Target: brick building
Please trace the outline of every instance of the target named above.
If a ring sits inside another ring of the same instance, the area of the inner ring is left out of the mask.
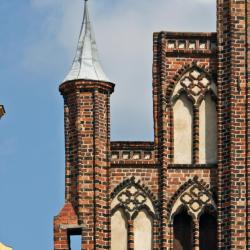
[[[217,33],[186,33],[158,32],[153,34],[153,96],[154,142],[110,142],[110,97],[114,90],[114,84],[108,80],[101,67],[91,26],[86,1],[83,22],[76,55],[70,72],[59,88],[64,100],[66,161],[65,204],[60,213],[54,218],[54,250],[70,250],[70,235],[82,235],[82,250],[101,249],[123,250],[180,249],[199,249],[203,250],[224,249],[250,249],[249,226],[250,145],[250,130],[249,121],[250,115],[249,62],[250,2],[239,0],[217,0]]]

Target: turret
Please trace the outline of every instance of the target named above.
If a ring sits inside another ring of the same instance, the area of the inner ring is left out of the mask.
[[[54,250],[70,250],[70,234],[82,234],[82,250],[101,249],[109,249],[109,212],[108,195],[109,169],[110,163],[109,159],[110,145],[110,96],[114,90],[114,85],[106,76],[103,70],[99,59],[97,47],[90,19],[88,8],[88,2],[85,1],[84,15],[79,38],[76,54],[70,71],[59,88],[64,100],[65,130],[66,177],[65,178],[65,205],[60,214],[55,219],[55,235]]]

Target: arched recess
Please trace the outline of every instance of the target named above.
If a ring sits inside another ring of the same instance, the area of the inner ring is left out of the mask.
[[[199,225],[199,236],[200,250],[206,250],[217,249],[217,219],[216,215],[209,212],[210,211],[206,211],[200,216]]]
[[[191,250],[193,247],[193,220],[191,216],[190,216],[185,208],[186,207],[182,207],[179,212],[174,216],[173,221],[173,234],[174,238],[173,243],[174,250]]]
[[[215,202],[213,198],[213,194],[209,190],[209,186],[203,180],[199,180],[197,176],[192,179],[190,179],[185,183],[178,189],[170,200],[168,204],[167,208],[169,215],[169,219],[173,225],[173,233],[170,233],[174,243],[174,249],[190,249],[191,240],[197,243],[197,238],[193,231],[190,237],[190,229],[195,228],[195,230],[199,230],[199,221],[203,214],[208,212],[216,215],[216,210],[217,210]],[[188,240],[186,235],[183,235],[183,229],[188,235]],[[206,231],[208,229],[203,229],[206,222],[201,225],[203,227],[202,229]],[[188,241],[187,245],[180,243]],[[190,224],[190,217],[192,221],[192,224]],[[215,248],[209,248],[212,249],[217,249]],[[189,215],[189,217],[186,216]]]
[[[213,208],[214,211],[216,211],[216,205],[213,199],[213,195],[212,194],[208,189],[208,185],[205,184],[203,180],[199,181],[197,177],[193,177],[195,178],[189,180],[180,187],[173,196],[170,200],[169,205],[168,203],[168,208],[170,219],[174,219],[173,218],[183,206],[185,207],[187,211],[191,216],[197,220],[198,220],[201,215],[207,207]]]
[[[133,230],[134,239],[134,250],[151,250],[153,247],[153,231],[154,221],[157,217],[155,199],[149,189],[144,186],[140,184],[140,181],[136,181],[135,178],[131,178],[118,185],[115,189],[111,195],[112,199],[111,206],[111,212],[112,218],[121,208],[125,213],[129,229],[129,230]],[[117,226],[111,227],[111,232],[112,238],[116,239],[116,230],[120,230],[116,227],[119,227],[119,222]],[[118,250],[113,248],[112,248],[112,250]]]
[[[153,222],[152,218],[145,209],[144,209],[140,211],[134,220],[134,249],[137,250],[151,250],[152,248],[152,236]]]
[[[199,112],[199,162],[202,164],[213,164],[217,162],[217,115],[216,102],[211,92],[207,93],[205,97],[202,101],[200,105]]]
[[[146,209],[149,214],[155,219],[157,213],[156,210],[157,205],[156,203],[156,199],[150,190],[144,185],[140,183],[140,180],[136,181],[134,177],[131,178],[126,180],[117,186],[114,190],[111,195],[112,200],[111,204],[111,208],[112,214],[119,208],[123,208],[126,214],[129,219],[134,219],[137,215],[140,210]]]
[[[177,164],[191,164],[192,162],[193,134],[193,106],[191,101],[187,98],[186,94],[182,93],[179,97],[175,102],[173,106],[173,117],[174,125],[173,123],[174,131],[174,163]]]
[[[128,248],[128,228],[126,216],[122,209],[119,209],[112,215],[111,220],[111,233],[112,231],[111,238],[111,250],[127,250]]]
[[[217,159],[217,119],[216,104],[215,100],[217,95],[217,87],[210,74],[206,71],[204,67],[200,67],[195,63],[191,65],[187,65],[182,69],[178,73],[174,78],[175,83],[173,88],[167,91],[166,103],[169,99],[173,109],[173,137],[174,141],[173,146],[173,164],[199,164],[216,163]]]

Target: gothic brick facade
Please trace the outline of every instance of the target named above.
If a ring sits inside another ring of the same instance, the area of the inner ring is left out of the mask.
[[[249,101],[250,95],[249,83],[250,63],[249,45],[250,19],[250,2],[246,0],[217,0],[217,33],[183,33],[165,32],[153,33],[153,98],[154,142],[142,142],[110,141],[110,96],[114,90],[114,84],[102,79],[67,79],[60,87],[60,91],[64,98],[66,160],[65,195],[65,205],[59,214],[54,218],[54,250],[70,250],[70,235],[82,235],[82,250],[101,249],[124,250],[193,249],[197,250],[230,249],[250,249],[249,235],[250,183],[249,123],[250,113]]]

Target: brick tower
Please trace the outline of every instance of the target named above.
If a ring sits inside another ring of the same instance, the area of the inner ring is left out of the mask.
[[[65,130],[66,161],[65,204],[59,215],[55,217],[54,224],[54,250],[70,250],[70,235],[78,234],[82,235],[82,249],[86,250],[97,249],[109,249],[109,218],[108,189],[110,138],[110,96],[114,89],[114,84],[109,81],[103,71],[99,61],[96,44],[90,21],[87,1],[85,1],[84,15],[76,55],[71,70],[60,87],[60,91],[64,98]]]
[[[82,250],[100,249],[123,250],[181,250],[250,249],[249,235],[250,183],[249,167],[250,163],[249,123],[250,115],[249,103],[250,91],[249,87],[250,59],[249,51],[250,13],[250,1],[234,0],[217,0],[217,33],[197,33],[155,32],[153,38],[153,99],[154,141],[110,141],[110,96],[115,87],[107,78],[103,72],[98,58],[96,44],[91,27],[86,0],[83,21],[76,54],[71,70],[60,87],[60,91],[64,98],[66,162],[65,205],[54,221],[54,250],[70,250],[70,235],[78,234],[82,236]]]

